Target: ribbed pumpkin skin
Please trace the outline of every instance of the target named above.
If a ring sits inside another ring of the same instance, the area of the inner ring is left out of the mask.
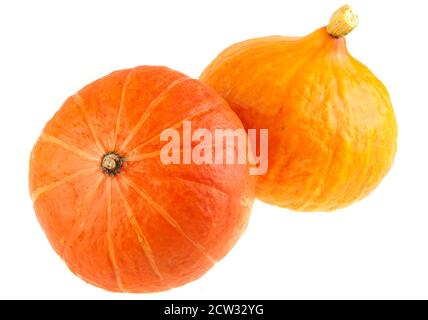
[[[55,251],[62,257],[72,271],[87,282],[111,291],[150,292],[165,290],[182,285],[201,276],[230,250],[246,227],[254,194],[254,184],[246,165],[163,165],[160,160],[159,151],[166,142],[161,142],[159,136],[163,129],[174,128],[181,130],[182,120],[192,120],[192,129],[242,128],[242,123],[220,96],[197,80],[191,79],[182,74],[163,67],[139,67],[115,72],[90,84],[68,99],[44,129],[31,154],[29,183],[37,217]],[[122,169],[115,177],[103,173],[100,165],[102,157],[110,151],[116,151],[126,158]]]
[[[300,211],[329,211],[345,207],[369,194],[380,182],[390,169],[396,152],[397,126],[389,95],[385,87],[367,68],[348,53],[344,38],[337,39],[330,36],[324,27],[303,38],[290,38],[278,36],[254,39],[235,44],[221,53],[206,69],[200,78],[224,97],[242,120],[246,128],[269,128],[269,169],[266,175],[259,177],[256,188],[256,197],[268,203]]]

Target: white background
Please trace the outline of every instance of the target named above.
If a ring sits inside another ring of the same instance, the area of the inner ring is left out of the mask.
[[[399,125],[399,149],[394,167],[378,189],[366,199],[347,209],[332,213],[307,214],[297,213],[256,202],[249,228],[233,251],[201,279],[183,287],[159,294],[134,295],[109,293],[85,283],[71,273],[49,245],[35,217],[27,186],[29,152],[44,125],[66,98],[86,84],[114,70],[144,64],[165,65],[196,77],[217,53],[230,44],[252,37],[276,34],[291,35],[304,35],[327,23],[334,10],[344,4],[343,0],[209,1],[194,0],[190,1],[87,1],[15,1],[0,2],[0,203],[0,298],[56,298],[159,299],[222,298],[226,299],[375,298],[428,298],[428,169],[427,34],[427,1],[350,1],[360,18],[360,25],[348,38],[348,46],[353,55],[368,66],[387,86],[391,94]]]

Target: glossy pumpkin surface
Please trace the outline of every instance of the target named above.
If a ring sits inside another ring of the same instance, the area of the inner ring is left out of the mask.
[[[246,165],[207,165],[185,164],[166,165],[160,162],[160,151],[165,142],[161,142],[159,136],[164,129],[173,128],[180,129],[183,120],[191,120],[193,128],[205,128],[212,131],[216,128],[242,128],[241,122],[221,97],[200,82],[167,68],[146,66],[115,72],[90,84],[68,99],[43,130],[31,154],[29,184],[37,217],[52,246],[72,271],[87,282],[111,291],[134,292],[154,292],[176,287],[200,277],[228,252],[236,242],[246,227],[253,199],[254,185]]]
[[[223,96],[242,120],[246,128],[269,128],[269,169],[267,174],[258,178],[256,196],[267,203],[300,211],[329,211],[345,207],[366,196],[373,191],[390,169],[396,152],[397,136],[397,125],[389,95],[385,87],[368,68],[350,55],[343,35],[349,32],[348,16],[341,14],[338,21],[332,18],[330,29],[336,32],[334,36],[323,27],[305,37],[297,38],[275,36],[248,40],[234,45],[223,51],[203,72],[200,79]]]

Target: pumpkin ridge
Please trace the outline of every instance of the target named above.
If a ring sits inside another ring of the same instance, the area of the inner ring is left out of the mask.
[[[121,120],[122,112],[124,105],[125,98],[129,83],[130,83],[132,74],[134,73],[135,68],[129,70],[125,80],[124,84],[122,88],[121,97],[118,110],[114,134],[113,145],[111,149],[111,150],[115,150],[117,142],[119,129]]]
[[[152,159],[161,154],[161,150],[157,150],[159,151],[147,152],[149,153],[132,154],[126,158],[126,161],[131,162],[137,162],[149,159]],[[218,146],[221,147],[225,146],[226,148],[231,147],[231,148],[235,148],[235,146],[233,145],[225,145],[222,143],[218,144],[214,143],[210,143],[208,144],[203,144],[198,146],[202,147],[200,148],[209,146],[216,147]],[[191,149],[187,149],[181,148],[177,153],[181,154],[186,151],[192,151],[192,147]]]
[[[97,170],[94,168],[88,168],[76,172],[63,178],[59,180],[46,185],[38,188],[35,190],[31,192],[31,197],[33,201],[34,204],[39,197],[39,196],[63,184],[68,182],[73,179],[85,174],[94,172]]]
[[[335,91],[338,96],[338,100],[341,101],[341,104],[344,108],[346,106],[346,102],[343,93],[345,90],[339,76],[338,77],[337,70],[333,67],[330,69],[333,73],[336,85],[336,89]],[[337,142],[336,142],[333,147],[331,151],[330,161],[328,163],[325,167],[325,173],[323,176],[324,181],[332,172],[332,165],[333,161],[336,157],[338,155],[338,151]],[[329,198],[325,196],[325,199],[319,203],[319,208],[326,208],[330,206],[328,202],[329,202]],[[336,137],[340,136],[340,130],[337,124],[336,126],[335,137],[335,142],[339,139]],[[331,88],[329,91],[332,92]],[[335,108],[333,105],[333,109]],[[343,69],[346,70],[346,68]]]
[[[126,158],[126,161],[131,162],[136,162],[148,159],[152,159],[160,155],[161,151],[162,150],[157,150],[159,151],[150,152],[148,153],[134,154]]]
[[[104,146],[103,146],[98,138],[94,128],[93,125],[89,119],[89,118],[85,105],[84,101],[79,92],[74,95],[73,94],[73,99],[78,106],[80,110],[86,124],[90,130],[93,137],[96,145],[100,152],[103,154],[106,152]]]
[[[160,280],[164,279],[157,265],[152,249],[148,240],[141,227],[138,223],[133,212],[133,211],[120,188],[119,183],[117,180],[115,184],[120,198],[125,208],[129,222],[133,229],[137,237],[137,239],[140,245],[145,257],[146,257],[153,271]]]
[[[365,186],[368,182],[363,178],[358,185],[350,186],[349,184],[347,188],[343,188],[342,193],[338,199],[338,203],[344,203],[349,202],[349,199],[358,199],[364,192]],[[364,165],[360,166],[365,170],[360,170],[360,175],[366,177],[367,177],[370,169],[370,165],[374,157],[372,151],[366,155],[364,161]],[[342,79],[338,84],[342,87],[338,89],[338,93],[346,106],[347,103],[344,95],[345,89],[345,85]],[[355,83],[355,78],[359,75],[354,72],[351,72],[350,68],[351,66],[343,69],[349,76],[350,81],[354,81]],[[373,150],[373,139],[372,135],[367,135],[366,147],[365,149],[369,150]],[[372,86],[367,86],[367,88],[371,93],[375,95],[377,94]],[[368,122],[364,121],[365,127],[365,131],[369,133]],[[368,110],[364,108],[364,116],[367,120],[367,117]],[[347,108],[351,114],[354,109],[352,108]],[[353,189],[353,192],[348,191],[349,189]]]
[[[152,174],[153,172],[154,171],[150,171],[140,168],[134,168],[136,167],[132,168],[133,173],[134,172],[148,174]]]
[[[229,193],[225,190],[222,189],[217,186],[212,184],[211,182],[209,183],[194,180],[190,178],[181,176],[176,176],[173,175],[169,176],[169,179],[174,179],[185,182],[186,183],[197,185],[201,185],[205,187],[207,187],[216,191],[217,192],[223,194],[221,195],[229,196]],[[154,175],[156,175],[157,171],[149,171],[133,168],[133,171],[139,173],[144,173]]]
[[[209,184],[201,181],[194,181],[191,179],[186,177],[180,176],[170,176],[170,178],[172,178],[184,181],[193,182],[195,183],[204,185],[209,186],[221,193],[228,195],[230,195],[228,191],[226,190],[224,190],[218,186],[213,184],[213,183],[211,180]],[[156,174],[156,172],[150,172],[151,175]]]
[[[89,202],[93,197],[98,189],[101,185],[104,179],[104,175],[100,175],[98,179],[94,185],[88,192],[85,196],[82,202],[83,203]],[[76,215],[74,215],[73,218],[72,225],[71,223],[70,231],[67,236],[64,242],[63,249],[60,255],[62,259],[65,259],[65,252],[67,248],[69,242],[71,238],[75,231],[76,221]],[[81,216],[81,211],[82,211],[78,205],[77,210],[80,214]]]
[[[190,179],[187,177],[182,177],[172,176],[170,178],[185,182],[186,183],[192,184],[196,186],[203,186],[218,193],[220,193],[224,196],[228,197],[229,195],[228,193],[218,188],[217,186],[203,182]]]
[[[113,240],[111,232],[111,227],[112,221],[111,223],[112,195],[112,182],[110,178],[107,182],[107,198],[108,196],[107,203],[107,233],[106,235],[107,239],[107,243],[109,258],[112,265],[113,272],[116,280],[116,284],[119,290],[123,292],[125,291],[123,287],[122,281],[120,276],[115,253]]]
[[[137,146],[132,150],[131,149],[130,154],[132,154],[136,152],[136,150],[140,149],[146,146],[151,143],[160,136],[160,135],[165,128],[165,127],[170,129],[176,129],[180,127],[182,125],[183,121],[190,121],[194,119],[199,116],[206,114],[215,109],[217,108],[215,107],[209,107],[190,114],[186,118],[182,119],[177,122],[170,124],[167,125],[161,130],[153,136],[141,144]]]
[[[368,83],[374,80],[379,83],[377,79],[368,68],[352,56],[350,60],[353,68],[353,70],[358,69],[358,72],[350,72],[348,67],[347,71],[350,76],[350,79],[356,83],[356,79],[359,79],[363,81]],[[378,86],[372,85],[374,86],[368,86],[366,87],[370,95],[377,98],[377,103],[376,107],[379,108],[379,100],[382,100],[385,105],[389,104],[388,100],[384,95],[383,91],[387,92],[385,87],[382,85],[381,89],[384,89],[380,91]],[[355,199],[359,199],[365,196],[367,192],[367,186],[369,183],[365,180],[361,180],[359,184],[356,186],[353,194],[350,194],[350,198]],[[379,154],[375,155],[374,156],[373,152],[366,156],[365,162],[363,167],[364,169],[363,173],[360,174],[363,176],[368,176],[371,180],[373,176],[368,174],[372,168],[371,162],[378,158]],[[367,135],[366,149],[373,150],[374,143],[374,139],[373,134]],[[369,132],[370,129],[367,121],[362,121],[365,125],[365,131]],[[367,116],[368,111],[367,109],[364,109],[364,115],[366,119],[370,117]],[[386,173],[379,176],[383,177]],[[343,198],[346,198],[346,192]],[[377,185],[380,181],[374,184]]]
[[[51,143],[59,146],[67,150],[72,152],[81,157],[87,160],[94,161],[98,161],[98,158],[94,155],[72,145],[52,135],[44,133],[43,132],[39,139],[42,142]]]
[[[151,101],[144,112],[141,116],[137,123],[128,135],[119,150],[122,152],[135,136],[141,127],[147,120],[151,114],[151,112],[168,92],[172,89],[177,85],[183,81],[189,79],[191,79],[186,76],[177,79],[172,82],[161,92],[160,92],[158,96]]]
[[[321,191],[325,182],[326,177],[330,174],[331,169],[331,165],[337,153],[337,148],[333,147],[329,155],[328,161],[323,167],[323,173],[317,179],[316,186],[311,193],[310,197],[305,199],[300,200],[303,204],[299,206],[295,209],[299,211],[304,211],[312,206],[317,197],[321,196]],[[325,106],[327,101],[331,98],[331,93],[326,93],[322,101],[320,102],[319,107]],[[335,136],[339,135],[338,134],[338,129],[336,125],[336,129]],[[329,89],[328,92],[332,92]],[[336,81],[336,86],[338,85]],[[319,206],[322,207],[322,205]]]
[[[341,107],[345,108],[351,112],[352,112],[353,108],[347,108],[347,103],[345,97],[343,93],[346,91],[344,85],[341,81],[343,80],[338,73],[338,71],[333,65],[333,60],[330,64],[331,68],[330,69],[333,73],[336,85],[336,90],[334,91],[337,95],[338,101],[342,102],[341,103]],[[339,200],[336,200],[337,204],[329,204],[329,198],[325,196],[325,199],[319,203],[319,207],[323,208],[327,208],[338,205],[337,203],[343,203]],[[326,171],[324,177],[325,180],[332,173],[332,165],[333,161],[329,161],[328,168],[326,165]],[[338,147],[336,142],[332,149],[331,159],[334,159],[338,154]],[[339,141],[340,137],[340,132],[342,132],[342,129],[336,126],[335,141]],[[345,195],[347,194],[347,188],[342,188],[342,194]],[[348,68],[344,65],[343,70],[349,73]],[[337,106],[333,106],[333,109],[337,109]]]
[[[159,204],[151,197],[144,191],[137,186],[134,182],[127,178],[123,176],[122,178],[124,182],[130,187],[156,210],[166,222],[167,222],[182,236],[186,239],[204,256],[214,265],[217,261],[212,257],[209,254],[206,250],[204,246],[189,237],[175,219]]]

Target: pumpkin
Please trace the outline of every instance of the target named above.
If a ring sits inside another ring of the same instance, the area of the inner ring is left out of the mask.
[[[268,172],[257,179],[256,196],[267,203],[299,211],[330,211],[345,207],[365,197],[376,188],[391,167],[397,148],[397,125],[389,95],[385,87],[367,67],[351,56],[347,49],[345,36],[357,26],[358,19],[349,6],[344,6],[335,12],[327,27],[323,27],[304,37],[295,38],[276,36],[252,39],[234,45],[221,52],[199,78],[223,96],[242,120],[246,128],[265,128],[269,130]]]
[[[184,120],[191,121],[193,127],[212,131],[216,128],[243,129],[239,119],[220,96],[199,81],[164,67],[143,66],[114,72],[90,84],[68,99],[45,127],[31,154],[29,180],[30,191],[37,217],[52,246],[75,274],[91,284],[111,291],[128,292],[154,292],[177,287],[200,277],[228,252],[242,234],[247,224],[254,195],[254,181],[248,173],[248,166],[240,164],[162,164],[159,155],[165,143],[158,138],[164,129],[180,128]],[[175,151],[182,153],[184,147]]]

